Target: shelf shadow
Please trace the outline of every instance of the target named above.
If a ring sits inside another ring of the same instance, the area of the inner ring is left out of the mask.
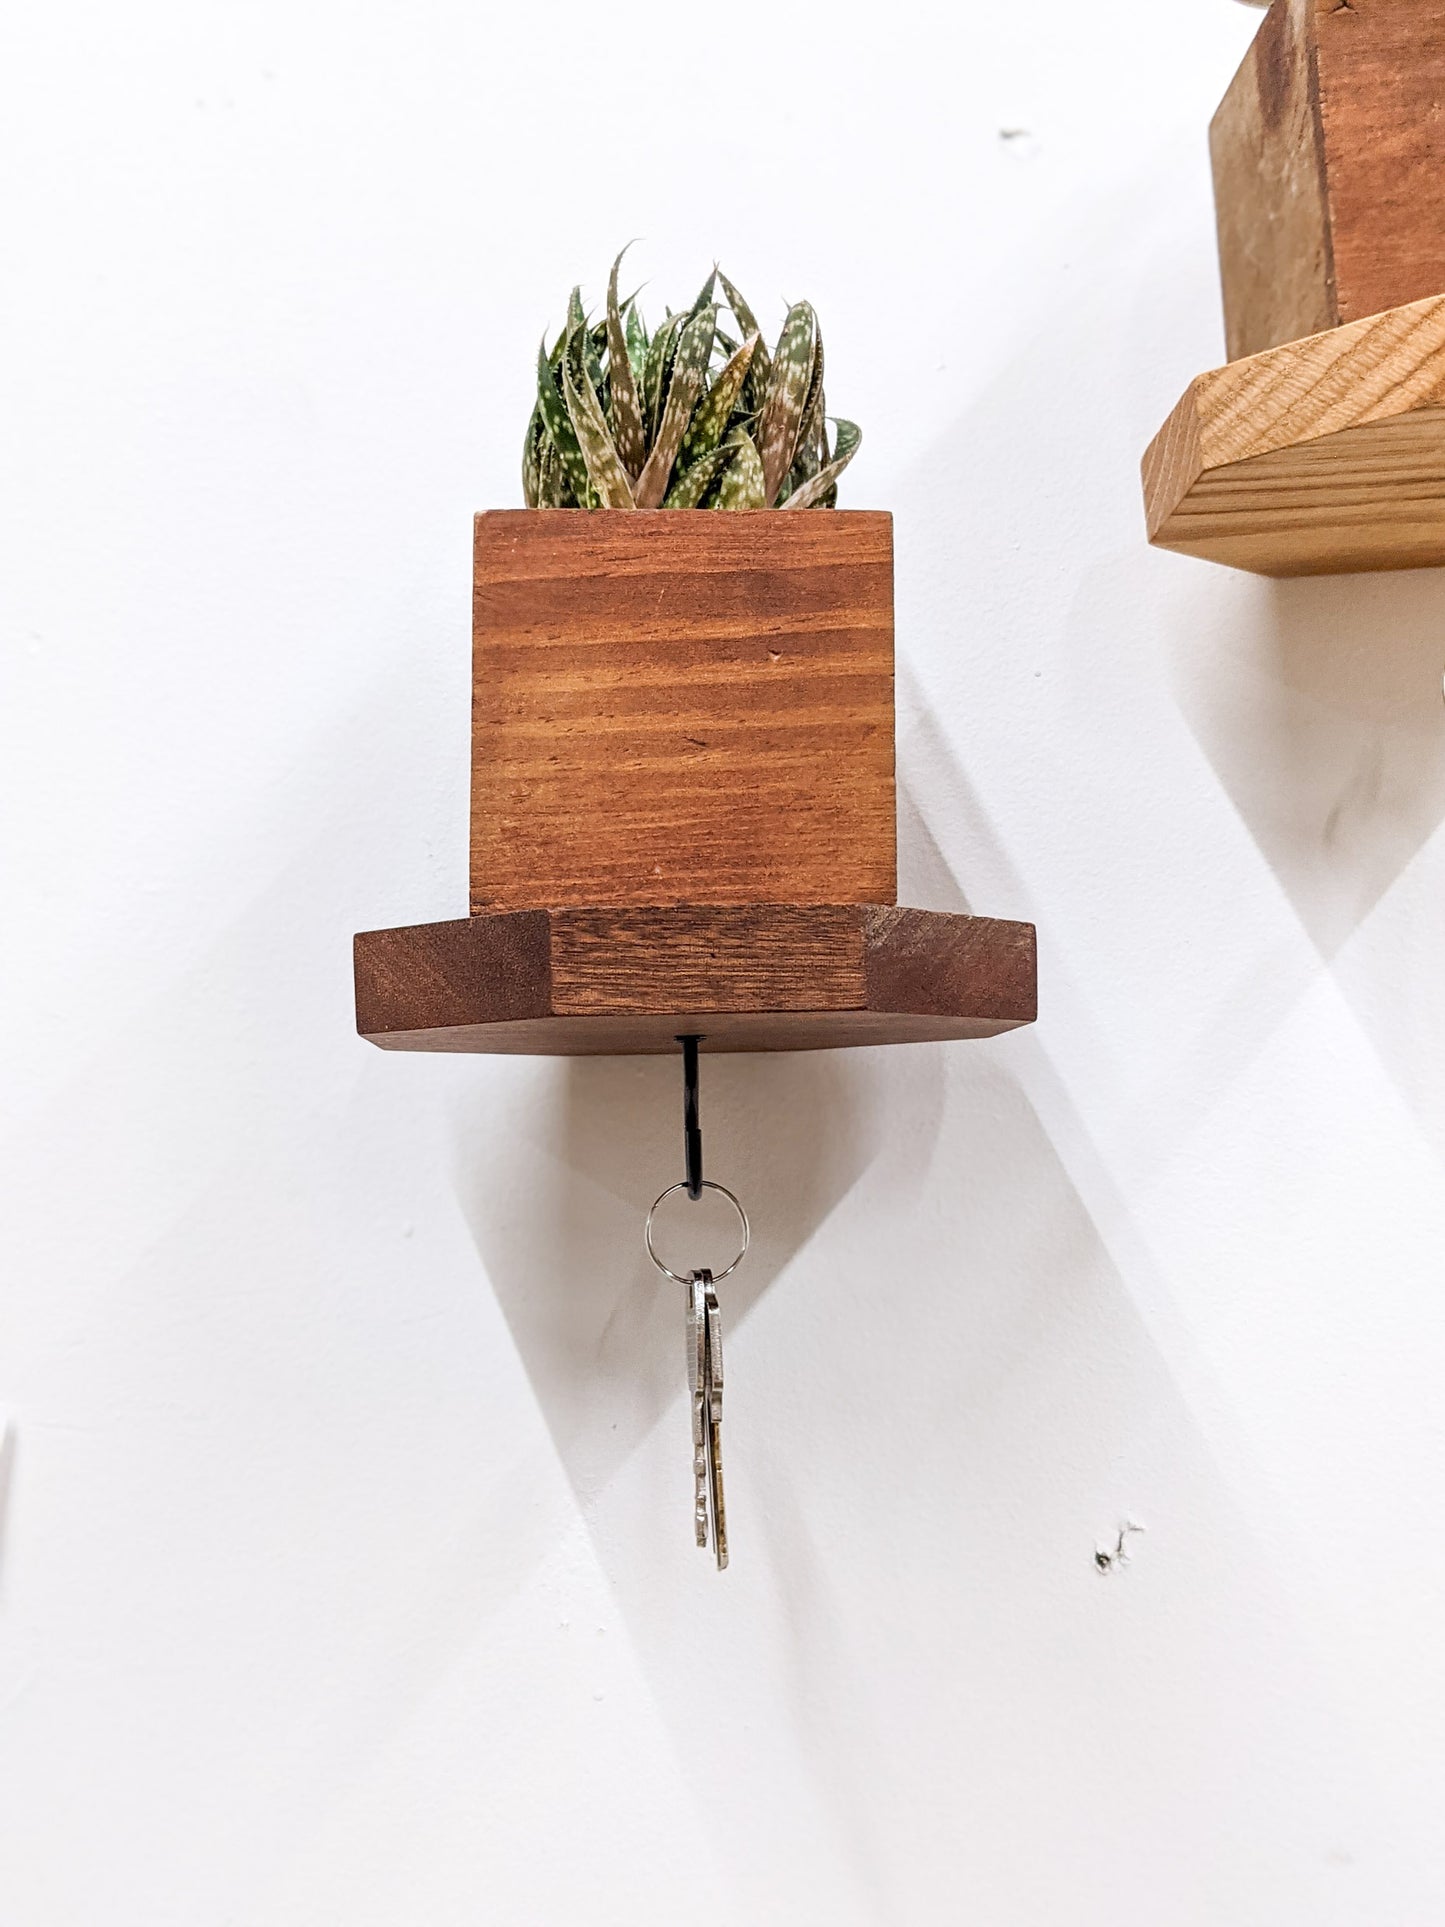
[[[1440,696],[1445,654],[1445,575],[1437,570],[1269,582],[1256,622],[1235,625],[1218,673],[1176,675],[1181,710],[1324,960],[1333,959],[1445,818],[1445,713]]]
[[[642,1243],[643,1222],[650,1201],[683,1173],[681,1053],[677,1057],[581,1058],[537,1064],[538,1088],[520,1125],[501,1129],[480,1095],[467,1097],[454,1115],[455,1185],[460,1205],[565,1469],[580,1499],[592,1499],[678,1398],[683,1367],[681,1289],[652,1268]],[[725,1328],[734,1331],[866,1171],[880,1150],[879,1051],[709,1055],[700,1060],[705,1174],[735,1190],[750,1212],[754,1232],[749,1256],[723,1287]],[[729,1212],[679,1196],[672,1200],[658,1245],[675,1268],[726,1263],[735,1228]],[[929,1052],[917,1093],[918,1112],[936,1128],[943,1099],[936,1058]]]

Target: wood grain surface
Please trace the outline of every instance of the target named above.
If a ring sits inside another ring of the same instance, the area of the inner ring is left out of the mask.
[[[891,516],[870,512],[596,512],[519,510],[478,515],[475,532],[471,901],[475,911],[565,905],[773,902],[888,902],[896,895]]]
[[[1229,364],[1195,379],[1149,448],[1142,470],[1148,536],[1155,545],[1275,576],[1434,566],[1445,563],[1445,296],[1437,296]]]
[[[700,1032],[710,1050],[767,1051],[989,1036],[1033,1021],[1036,1015],[1035,932],[1029,924],[879,905],[743,905],[732,906],[596,907],[486,914],[443,923],[363,933],[354,940],[358,1030],[387,1049],[553,1055],[669,1052],[682,1032]]]
[[[1445,0],[1275,0],[1211,125],[1211,138],[1228,356],[1234,359],[1445,291]]]

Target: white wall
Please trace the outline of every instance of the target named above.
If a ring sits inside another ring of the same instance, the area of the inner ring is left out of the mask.
[[[10,1426],[0,1519],[0,1927],[546,1927],[570,1922],[1021,1927],[1437,1927],[1442,1918],[1445,1068],[1445,575],[1265,584],[1145,548],[1136,461],[1188,377],[1222,355],[1204,128],[1257,18],[1224,0],[746,9],[153,0],[139,9],[60,0],[11,12],[4,53],[6,337],[5,676],[5,1214],[0,1393]],[[844,500],[896,512],[905,897],[1038,920],[1043,1020],[989,1045],[711,1061],[703,1085],[708,1159],[753,1207],[756,1255],[727,1288],[733,1569],[720,1581],[690,1543],[679,1297],[643,1261],[640,1213],[680,1164],[676,1064],[387,1057],[352,1036],[350,933],[464,910],[470,513],[513,502],[535,339],[630,234],[658,299],[688,295],[715,253],[760,303],[806,293],[824,317],[833,404],[866,429]],[[1145,1525],[1128,1567],[1102,1577],[1094,1556],[1127,1516]]]

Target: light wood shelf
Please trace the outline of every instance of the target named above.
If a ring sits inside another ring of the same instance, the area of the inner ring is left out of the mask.
[[[1235,361],[1194,379],[1142,460],[1148,538],[1156,546],[1274,577],[1445,565],[1445,295],[1437,295]]]

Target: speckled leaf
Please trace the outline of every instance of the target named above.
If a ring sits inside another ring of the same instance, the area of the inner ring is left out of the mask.
[[[566,329],[564,344],[579,330],[586,326],[585,315],[582,303],[580,286],[575,286],[569,298]]]
[[[695,318],[711,306],[715,306],[714,297],[719,271],[716,264],[688,313],[688,318]]]
[[[539,473],[539,507],[548,508],[576,507],[576,499],[568,484],[564,464],[549,436],[542,445]]]
[[[785,505],[789,509],[805,509],[823,503],[861,444],[861,433],[856,424],[838,418],[833,459],[826,464],[809,480],[790,497]]]
[[[754,442],[744,431],[734,430],[723,447],[733,449],[732,458],[722,476],[709,506],[720,510],[733,511],[761,510],[767,505],[762,461]]]
[[[681,453],[681,461],[688,462],[708,453],[720,443],[727,429],[744,381],[757,338],[753,336],[730,356],[695,411],[684,435]]]
[[[663,507],[671,509],[697,508],[705,495],[731,457],[732,451],[724,446],[718,446],[683,470],[674,481],[663,502]]]
[[[601,505],[613,509],[630,509],[635,506],[629,479],[614,446],[595,390],[584,366],[574,365],[581,357],[568,356],[562,368],[564,395],[586,466],[588,477]]]
[[[779,507],[785,506],[793,493],[819,472],[822,462],[815,444],[806,446],[800,445],[788,474],[780,486],[774,506]]]
[[[655,333],[650,343],[644,373],[642,396],[645,427],[649,443],[655,438],[678,335],[687,317],[670,313]]]
[[[761,328],[753,311],[729,278],[719,268],[717,275],[726,296],[728,304],[740,325],[745,335],[754,334],[761,336]],[[771,357],[765,345],[760,341],[759,356],[765,368],[770,363]]]
[[[617,456],[628,476],[633,479],[640,473],[646,457],[646,441],[640,403],[617,297],[618,273],[623,256],[619,254],[612,267],[607,296],[607,333],[610,388],[608,416]]]
[[[571,352],[586,372],[594,393],[605,401],[606,389],[600,357],[601,351],[606,345],[606,321],[596,328],[584,327],[572,335]]]
[[[806,448],[816,449],[818,432],[822,421],[823,401],[824,349],[820,326],[814,318],[815,353],[808,391],[800,420],[796,453]]]
[[[655,440],[634,492],[638,508],[656,508],[664,498],[673,464],[705,378],[711,354],[717,311],[711,306],[687,320],[679,335],[676,355]]]
[[[626,350],[640,404],[648,347],[648,336],[642,316],[634,303],[630,303],[626,312]]]
[[[538,363],[538,402],[549,438],[561,460],[571,489],[579,501],[585,503],[589,491],[586,464],[564,400],[546,353],[544,340]]]
[[[766,502],[773,503],[794,459],[804,407],[809,396],[816,348],[816,320],[810,304],[797,303],[789,310],[774,359],[759,426],[758,445],[764,468]]]
[[[539,505],[540,459],[545,430],[539,406],[535,405],[528,423],[524,445],[522,472],[524,500],[527,507],[534,508]]]

